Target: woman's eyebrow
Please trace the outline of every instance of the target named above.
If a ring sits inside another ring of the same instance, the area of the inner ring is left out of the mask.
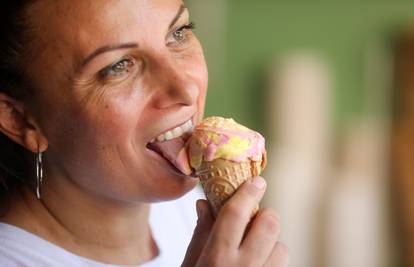
[[[108,45],[98,48],[86,57],[81,63],[81,67],[83,67],[87,64],[94,58],[103,53],[109,52],[115,50],[121,49],[134,48],[138,47],[138,44],[134,43],[124,43],[122,44]],[[187,8],[182,4],[179,8],[178,11],[175,16],[171,22],[168,28],[172,28],[174,25],[179,19],[183,13]]]
[[[81,65],[82,67],[89,63],[92,59],[103,53],[109,52],[114,50],[123,49],[134,48],[138,47],[138,44],[136,43],[122,43],[120,44],[108,45],[100,47],[95,50],[90,54],[83,60],[82,59]]]
[[[177,13],[172,21],[169,26],[169,29],[171,29],[181,16],[182,14],[187,8],[182,4],[179,8],[178,12]]]

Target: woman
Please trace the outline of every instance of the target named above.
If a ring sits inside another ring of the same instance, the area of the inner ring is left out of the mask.
[[[188,11],[179,0],[34,0],[2,2],[1,30],[0,127],[2,142],[1,180],[6,193],[2,193],[3,213],[0,228],[0,266],[42,265],[59,266],[94,266],[129,265],[158,266],[157,259],[165,257],[158,240],[154,239],[148,220],[150,203],[176,199],[195,188],[197,180],[180,173],[148,146],[161,135],[179,126],[198,123],[202,119],[207,83],[207,72],[201,46],[192,32]],[[278,241],[279,226],[275,212],[269,209],[261,210],[253,220],[248,232],[244,235],[251,211],[264,195],[265,181],[259,177],[245,184],[225,207],[214,223],[208,206],[204,200],[197,201],[197,225],[182,266],[287,266],[287,251]],[[185,136],[175,135],[171,145],[179,146]],[[15,249],[23,248],[17,256]],[[163,240],[171,244],[176,240]]]

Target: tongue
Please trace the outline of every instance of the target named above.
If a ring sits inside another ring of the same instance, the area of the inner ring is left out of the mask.
[[[170,161],[176,168],[186,175],[191,175],[193,171],[192,170],[189,164],[188,155],[186,147],[186,140],[180,137],[176,138],[167,141],[161,142],[155,142],[150,145],[155,149],[155,150],[163,155],[163,157]]]

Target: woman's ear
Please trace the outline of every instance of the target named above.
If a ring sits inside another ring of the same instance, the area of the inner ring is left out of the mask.
[[[7,136],[12,140],[34,153],[46,151],[48,143],[40,128],[34,119],[29,113],[22,102],[15,99],[3,93],[0,93],[0,132]]]

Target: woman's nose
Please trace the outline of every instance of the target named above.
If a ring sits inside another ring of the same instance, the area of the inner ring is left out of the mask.
[[[151,79],[155,79],[156,89],[154,102],[157,108],[163,109],[175,106],[190,106],[196,104],[199,94],[199,89],[195,81],[185,68],[181,68],[172,62],[167,62],[163,61],[156,69]]]

